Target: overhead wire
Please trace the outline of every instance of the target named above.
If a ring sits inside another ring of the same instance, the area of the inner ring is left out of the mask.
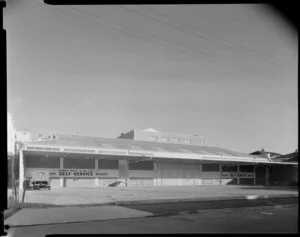
[[[182,46],[178,44],[165,39],[161,39],[157,37],[147,33],[139,31],[135,29],[113,21],[106,19],[95,14],[89,13],[80,9],[73,7],[68,6],[68,7],[76,9],[79,11],[89,14],[90,14],[102,20],[109,21],[110,21],[123,27],[128,28],[134,31],[141,33],[146,34],[157,39],[161,41],[163,41],[173,44],[171,45],[176,45],[187,52],[195,54],[195,50],[194,49],[190,49],[185,46]],[[205,51],[206,50],[201,50],[201,54],[202,57],[204,53],[210,60],[212,57],[218,60],[219,62],[227,67],[231,67],[232,69],[249,73],[256,72],[261,73],[261,71],[255,69],[251,70],[252,69],[247,70],[243,68],[243,69],[235,67],[228,63],[224,63],[224,62],[228,62],[223,59],[218,57],[219,56],[212,55]],[[280,78],[278,76],[269,74],[262,72],[264,74],[270,77],[274,80],[274,77]],[[201,56],[200,55],[196,55],[199,56]]]
[[[199,38],[199,35],[189,32],[188,32],[185,30],[183,30],[173,25],[169,24],[168,24],[153,17],[151,17],[140,12],[132,9],[132,8],[127,7],[123,6],[117,6],[132,12],[133,12],[146,18],[153,20],[157,22],[171,27],[181,31],[185,31],[185,32],[193,35]],[[202,53],[205,53],[211,57],[218,58],[220,60],[224,60],[214,55],[212,55],[206,52],[205,50],[201,49]],[[269,73],[263,72],[262,73],[270,76],[277,77],[277,75]],[[256,69],[252,71],[261,72],[260,70],[256,70]],[[201,38],[203,38],[202,36]]]
[[[133,28],[129,28],[129,27],[111,20],[101,17],[95,14],[92,14],[81,9],[74,7],[67,6],[68,8],[72,8],[78,11],[82,12],[86,14],[92,15],[101,20],[107,22],[111,22],[122,27],[130,29],[133,31],[140,33],[146,34],[149,36],[154,37],[160,41],[168,42],[168,43],[173,45],[177,45],[177,47],[175,47],[168,45],[159,43],[156,41],[150,40],[147,38],[136,35],[131,34],[126,31],[114,28],[111,27],[103,24],[100,24],[102,26],[113,30],[127,35],[131,37],[138,38],[142,39],[143,40],[149,41],[158,45],[162,45],[169,48],[174,49],[174,48],[180,51],[191,53],[195,56],[195,50],[191,51],[186,49],[186,47],[183,47],[179,45],[180,48],[178,48],[178,44],[176,44],[168,40],[163,39],[159,39],[159,38],[147,33],[139,31]],[[69,14],[94,23],[98,24],[100,23],[98,21],[94,21],[89,19],[67,11],[63,10],[59,8],[44,4],[35,0],[33,0],[40,4],[56,10],[61,12]],[[224,63],[224,60],[218,58],[219,62],[224,65],[233,69],[236,70],[252,74],[253,71],[260,72],[256,70],[247,70],[238,68],[231,65],[227,63]],[[206,52],[202,52],[211,59],[211,55]],[[273,80],[279,81],[275,79],[274,80],[274,76],[270,75],[267,75]],[[199,53],[197,56],[200,57]]]
[[[163,44],[159,42],[147,39],[147,38],[137,35],[135,35],[131,34],[126,31],[114,28],[110,26],[102,24],[98,24],[100,23],[99,21],[95,21],[70,12],[68,11],[66,11],[60,8],[54,7],[50,5],[45,5],[40,2],[36,1],[37,0],[33,0],[31,1],[35,1],[40,4],[49,8],[59,11],[63,13],[66,13],[73,16],[78,17],[84,20],[94,23],[103,27],[114,31],[120,33],[124,34],[133,38],[138,38],[149,42],[154,43],[159,46],[162,46],[167,47],[171,49],[178,49],[176,50],[181,51],[185,52],[185,51],[171,46],[169,45]],[[110,20],[103,18],[101,18],[102,21],[107,22],[111,22],[120,26],[125,27],[125,26]],[[87,12],[77,8],[68,6],[70,8],[77,9],[75,10],[80,11],[86,14],[91,14]],[[131,30],[141,33],[140,31],[136,30],[131,28]],[[100,16],[96,17],[99,18],[99,17]],[[162,41],[162,39],[159,40]]]
[[[235,44],[235,46],[231,45],[233,44],[228,40],[222,39],[218,37],[209,35],[210,34],[205,33],[200,29],[197,27],[191,25],[179,20],[169,16],[165,14],[155,12],[149,8],[145,6],[140,6],[138,7],[143,8],[156,15],[157,16],[161,16],[177,23],[184,26],[185,28],[175,27],[179,30],[181,30],[194,35],[199,38],[206,40],[211,41],[218,44],[250,55],[253,57],[267,61],[272,64],[275,64],[282,67],[286,68],[293,69],[293,68],[287,65],[284,65],[277,61],[273,60],[272,61],[269,57],[257,52],[257,51],[250,48],[242,44],[233,43]],[[194,31],[189,31],[185,29],[189,28],[193,30]],[[200,33],[202,35],[196,34],[195,34],[195,31]],[[124,8],[128,9],[129,8],[123,6],[118,6]],[[161,21],[157,19],[160,22],[164,24],[168,24],[166,23]],[[174,27],[176,26],[171,26]]]

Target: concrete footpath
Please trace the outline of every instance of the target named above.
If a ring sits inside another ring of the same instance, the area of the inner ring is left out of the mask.
[[[39,225],[44,224],[82,222],[128,218],[138,218],[152,216],[152,212],[140,211],[120,206],[123,205],[171,203],[200,202],[209,202],[229,200],[247,200],[264,199],[287,198],[293,198],[298,197],[298,188],[282,187],[244,186],[186,186],[184,187],[141,187],[105,188],[99,189],[89,188],[78,188],[60,189],[48,191],[43,191],[27,192],[25,207],[5,220],[5,224],[12,226]]]
[[[48,224],[58,224],[67,223],[86,222],[107,220],[135,218],[139,218],[143,217],[152,216],[153,214],[151,213],[128,208],[117,206],[98,206],[94,207],[59,207],[53,208],[33,209],[25,208],[19,211],[15,214],[5,220],[5,225],[9,225],[9,227],[24,226],[28,226]]]

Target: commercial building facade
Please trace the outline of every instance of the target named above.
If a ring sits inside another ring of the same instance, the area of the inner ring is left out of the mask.
[[[281,162],[272,162],[265,158],[253,156],[216,147],[210,147],[180,144],[140,141],[129,139],[116,139],[57,134],[53,138],[46,140],[31,142],[24,145],[20,151],[20,184],[25,180],[40,175],[47,175],[51,181],[52,188],[57,187],[103,187],[118,180],[126,180],[128,186],[153,186],[176,185],[215,185],[238,184],[250,184],[265,185],[270,183],[270,167],[283,165]],[[293,163],[285,163],[285,165],[298,165]],[[19,185],[21,190],[25,186]]]

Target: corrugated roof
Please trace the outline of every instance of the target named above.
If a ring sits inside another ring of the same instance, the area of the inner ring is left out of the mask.
[[[292,153],[291,153],[284,155],[274,158],[273,159],[274,161],[289,162],[298,162],[298,152],[294,152]]]
[[[67,147],[72,146],[70,147],[99,148],[110,148],[132,150],[139,151],[162,152],[185,153],[192,153],[202,155],[213,155],[220,156],[221,153],[224,156],[247,157],[253,157],[253,156],[246,154],[233,151],[218,147],[205,147],[193,145],[183,144],[163,143],[147,141],[141,141],[129,139],[105,138],[74,135],[57,134],[55,139],[44,140],[40,141],[28,142],[27,145],[43,145]]]

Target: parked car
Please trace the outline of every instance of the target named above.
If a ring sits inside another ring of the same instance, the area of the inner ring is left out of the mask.
[[[51,188],[50,183],[49,185],[49,181],[32,181],[32,187],[31,185],[32,190],[37,190],[46,189],[50,190]]]

